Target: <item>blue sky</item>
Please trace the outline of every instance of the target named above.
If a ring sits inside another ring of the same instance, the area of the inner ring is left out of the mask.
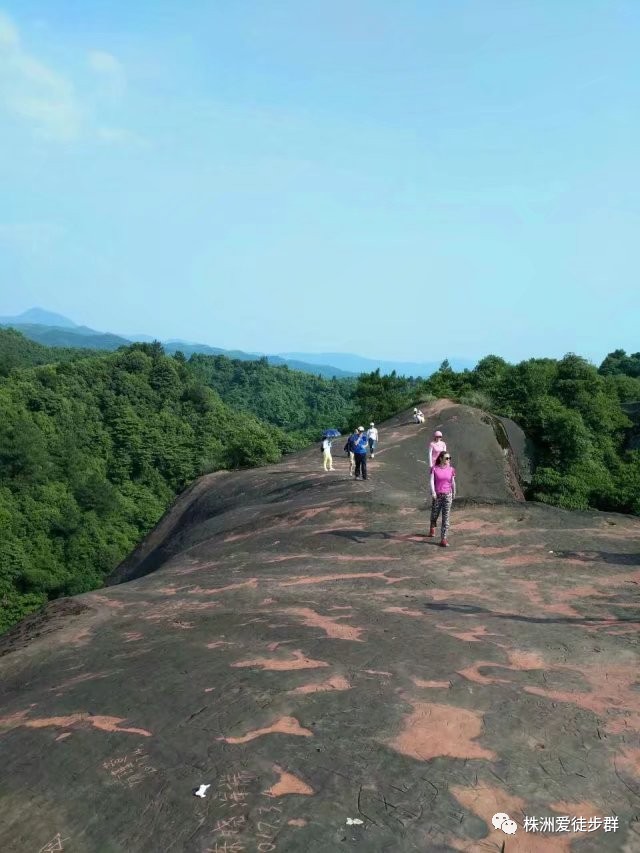
[[[0,0],[0,314],[12,314],[38,304],[98,329],[180,338],[253,351],[348,351],[374,357],[419,360],[497,353],[511,360],[576,351],[597,361],[613,348],[640,349],[640,239],[640,65],[637,58],[640,6],[637,0],[467,0],[398,2],[317,0],[187,0],[183,4],[161,0]]]

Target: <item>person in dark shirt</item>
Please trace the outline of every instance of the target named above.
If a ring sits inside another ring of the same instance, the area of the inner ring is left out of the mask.
[[[345,452],[348,454],[350,463],[349,472],[350,476],[353,476],[355,469],[355,456],[354,447],[359,435],[358,430],[354,429],[353,433],[349,437],[344,447]]]

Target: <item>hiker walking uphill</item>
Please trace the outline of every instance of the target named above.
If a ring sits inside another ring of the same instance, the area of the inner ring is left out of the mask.
[[[431,520],[429,537],[434,537],[439,516],[442,511],[441,539],[440,545],[444,547],[448,546],[449,521],[452,502],[456,495],[456,488],[455,469],[450,462],[451,457],[446,451],[442,451],[438,456],[435,464],[431,470],[430,484],[432,499]]]
[[[333,463],[331,451],[332,445],[332,441],[328,437],[324,437],[322,441],[323,465],[325,471],[333,471]]]
[[[370,427],[367,431],[368,445],[369,445],[370,455],[372,459],[374,458],[377,445],[378,441],[378,431],[375,426],[374,422],[370,422]]]
[[[349,437],[344,447],[344,451],[349,455],[349,475],[353,476],[355,469],[355,444],[359,436],[358,430],[354,429],[353,433]]]
[[[367,479],[367,453],[369,445],[368,440],[363,425],[358,428],[358,437],[354,443],[355,467],[355,480],[362,476],[363,481]]]
[[[443,439],[441,430],[436,430],[432,441],[430,442],[428,450],[428,464],[430,469],[434,466],[440,453],[447,450],[447,446]]]
[[[419,424],[424,423],[425,418],[424,413],[420,410],[414,407],[413,414],[413,423]]]

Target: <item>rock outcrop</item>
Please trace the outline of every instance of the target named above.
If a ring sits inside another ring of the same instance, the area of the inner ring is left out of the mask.
[[[571,512],[524,502],[518,479],[526,469],[526,443],[516,427],[469,408],[441,401],[425,408],[427,422],[416,427],[405,412],[380,427],[380,444],[367,482],[350,480],[339,440],[333,473],[324,473],[316,447],[267,468],[204,477],[189,489],[101,591],[53,604],[2,639],[0,649],[1,850],[94,853],[257,851],[489,851],[536,853],[576,850],[639,850],[640,704],[638,653],[640,519],[611,514]],[[449,550],[428,537],[426,446],[435,427],[443,429],[458,473],[460,501],[454,504]],[[567,831],[524,831],[525,818],[576,818]],[[512,836],[491,825],[494,812],[507,812],[519,827]]]

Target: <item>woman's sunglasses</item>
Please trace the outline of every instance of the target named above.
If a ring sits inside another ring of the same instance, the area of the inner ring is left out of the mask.
[[[452,458],[449,455],[442,457],[446,460],[450,460]]]

